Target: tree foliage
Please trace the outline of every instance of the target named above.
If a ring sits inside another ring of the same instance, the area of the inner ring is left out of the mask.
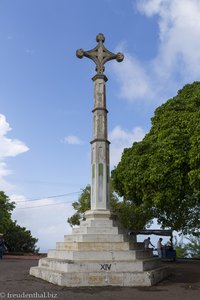
[[[179,91],[176,97],[170,99],[164,104],[157,108],[152,119],[152,127],[150,131],[141,142],[135,142],[131,148],[124,150],[121,161],[112,173],[112,177],[115,190],[129,202],[131,206],[141,211],[141,215],[148,219],[157,218],[159,223],[163,228],[167,227],[171,227],[175,230],[185,233],[192,233],[199,230],[200,226],[200,82],[194,82],[193,84],[189,84]]]
[[[178,243],[177,239],[176,237],[174,247],[176,250],[176,257],[179,258],[188,258],[199,259],[200,257],[200,236],[195,236],[189,235],[191,236],[185,237],[185,240],[188,240],[188,243],[184,243],[183,240],[183,236],[179,242]]]
[[[189,257],[193,258],[197,259],[196,258],[200,259],[200,236],[190,236],[187,238],[189,242],[185,245],[185,247]]]
[[[78,200],[78,201],[73,202],[72,205],[75,211],[74,215],[73,215],[69,218],[68,218],[67,222],[72,226],[76,225],[80,225],[80,221],[83,220],[85,220],[85,212],[88,210],[90,210],[90,199],[91,187],[92,186],[88,185],[82,190],[82,192]],[[115,194],[111,185],[110,202],[110,206],[113,213],[117,211],[117,207],[118,201],[117,195]]]
[[[117,221],[119,225],[124,228],[131,230],[144,228],[148,220],[150,223],[151,217],[148,212],[149,211],[145,212],[145,218],[144,215],[143,208],[132,205],[129,201],[124,200],[120,201],[117,195],[114,191],[112,185],[112,180],[111,182],[110,203],[110,207],[112,214],[112,218]],[[74,207],[75,213],[66,221],[72,226],[76,225],[80,225],[80,221],[85,219],[84,213],[88,210],[90,210],[90,196],[91,188],[88,184],[85,189],[83,189],[78,201],[72,203],[73,209]]]
[[[16,222],[12,220],[11,216],[12,212],[15,207],[15,203],[10,201],[9,197],[2,191],[0,191],[0,232],[3,233],[8,251],[15,252],[31,252],[33,253],[39,251],[36,248],[37,239],[33,237],[32,238],[31,232],[24,227],[19,226]]]
[[[180,241],[178,241],[177,237],[175,237],[175,241],[173,246],[176,251],[176,258],[188,258],[188,253],[184,243],[183,242],[183,235]]]
[[[72,226],[76,225],[80,225],[80,221],[85,219],[84,213],[88,210],[90,209],[90,187],[88,184],[82,191],[82,192],[78,200],[72,203],[72,207],[74,208],[75,212],[72,216],[68,218],[67,222]]]
[[[14,208],[15,207],[14,202],[10,202],[10,200],[8,196],[2,191],[0,191],[0,231],[1,233],[6,232],[11,224],[12,224],[11,215],[12,211]]]
[[[40,250],[36,248],[36,244],[38,240],[37,238],[32,237],[31,232],[24,227],[19,226],[16,222],[12,222],[4,237],[5,237],[6,245],[8,247],[8,251],[11,252],[15,252],[32,253],[36,253]]]

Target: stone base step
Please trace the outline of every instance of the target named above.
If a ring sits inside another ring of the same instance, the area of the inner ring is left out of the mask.
[[[99,262],[91,261],[74,261],[59,259],[47,258],[43,258],[39,260],[39,267],[42,267],[54,270],[66,272],[72,273],[71,272],[107,272],[113,271],[111,272],[141,272],[157,268],[161,265],[160,259],[154,258],[142,260],[128,261],[103,261]]]
[[[57,242],[56,245],[56,250],[61,250],[88,251],[119,251],[138,250],[144,250],[144,243],[139,243],[119,242],[110,242],[104,243],[100,242],[96,243],[90,242]]]
[[[150,271],[140,272],[90,272],[68,273],[60,271],[50,270],[46,268],[42,267],[32,267],[30,270],[30,274],[36,277],[61,286],[73,287],[94,286],[139,286],[150,286],[156,284],[164,278],[169,274],[169,270],[166,268],[158,268]]]
[[[110,219],[104,219],[98,218],[100,219],[88,219],[84,221],[81,221],[80,223],[80,227],[85,227],[83,226],[90,227],[113,227],[113,221]]]
[[[103,242],[101,243],[108,242],[124,242],[125,240],[123,235],[121,234],[115,234],[117,235],[109,234],[75,234],[73,235],[65,235],[64,237],[64,241],[67,242]]]
[[[150,257],[152,257],[152,251],[142,250],[119,251],[78,251],[58,250],[49,250],[48,253],[47,257],[50,258],[63,259],[79,261],[85,260],[83,261],[125,261],[129,260],[132,261],[136,259],[144,259]]]
[[[99,227],[95,227],[82,226],[75,228],[72,229],[72,234],[108,234],[117,235],[119,232],[117,227],[105,227],[103,226]]]

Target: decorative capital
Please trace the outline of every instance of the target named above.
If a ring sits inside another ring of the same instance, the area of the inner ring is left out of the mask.
[[[88,57],[88,58],[93,60],[96,65],[96,69],[97,75],[102,75],[105,69],[104,64],[108,61],[115,59],[119,62],[123,61],[124,57],[125,56],[121,53],[120,52],[116,54],[109,51],[103,44],[105,41],[105,36],[101,33],[96,36],[96,40],[98,43],[98,45],[94,48],[88,51],[84,51],[83,49],[78,49],[76,52],[76,56],[79,58]]]

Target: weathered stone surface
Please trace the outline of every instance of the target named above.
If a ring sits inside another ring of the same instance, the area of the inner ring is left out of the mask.
[[[48,251],[48,256],[39,261],[39,266],[30,268],[30,274],[37,277],[58,285],[71,287],[90,286],[149,286],[156,283],[164,278],[167,273],[167,269],[159,267],[159,260],[153,258],[152,250],[146,251],[143,244],[129,242],[129,237],[116,227],[110,219],[111,215],[109,208],[110,197],[109,182],[110,178],[109,145],[107,129],[106,88],[107,77],[103,74],[104,70],[104,64],[111,59],[115,59],[119,62],[123,60],[123,55],[119,53],[115,54],[106,49],[103,45],[105,38],[101,33],[97,37],[98,46],[87,52],[80,48],[77,52],[77,56],[81,58],[85,56],[95,61],[97,74],[92,79],[94,82],[94,98],[93,119],[93,138],[91,142],[91,167],[92,171],[91,190],[91,210],[85,213],[86,220],[82,221],[79,228],[74,228],[71,235],[65,235],[64,242],[56,244],[56,249]]]
[[[50,270],[47,268],[39,267],[41,268],[35,267],[31,267],[30,274],[37,277],[58,285],[71,287],[84,286],[150,286],[155,284],[168,275],[168,270],[163,268],[158,268],[150,271],[138,272],[109,272],[80,272],[76,273],[76,272],[69,273],[60,271]]]
[[[76,52],[76,56],[79,58],[87,57],[94,61],[94,62],[96,66],[96,70],[98,75],[103,74],[105,68],[104,65],[107,61],[109,61],[113,59],[115,59],[119,62],[123,61],[124,57],[124,55],[123,54],[118,52],[119,53],[115,54],[106,49],[104,45],[103,44],[105,40],[105,36],[101,33],[100,33],[96,36],[96,40],[98,43],[98,45],[94,48],[90,50],[86,51],[85,51],[82,49],[78,49]]]
[[[110,218],[109,214],[107,218],[100,218],[96,217],[98,218],[90,217],[89,219],[87,213],[86,215],[87,219],[85,221],[81,221],[80,226],[81,227],[89,226],[90,227],[112,227],[113,225],[113,220],[109,219]]]
[[[138,250],[144,250],[144,244],[142,243],[119,242],[103,242],[105,243],[99,242],[57,242],[56,245],[56,250],[65,250],[94,251],[107,251],[105,250],[114,251],[119,251]]]
[[[136,259],[141,259],[145,258],[152,257],[152,256],[151,252],[143,250],[139,250],[121,251],[76,251],[56,250],[49,250],[48,253],[48,257],[51,258],[57,258],[61,259],[74,260],[103,261],[107,261],[114,260],[118,261],[118,260],[122,261],[126,261],[127,260],[132,261]]]
[[[30,274],[56,284],[66,286],[105,286],[109,285],[116,286],[149,286],[158,282],[166,276],[167,272],[166,268],[160,267],[160,260],[153,257],[152,250],[144,250],[144,243],[136,243],[125,241],[128,238],[118,233],[117,227],[113,226],[113,222],[105,217],[101,218],[90,218],[81,223],[80,227],[73,231],[73,234],[65,236],[65,242],[60,242],[56,244],[56,250],[48,250],[48,257],[40,260],[38,267],[31,267]],[[103,234],[100,228],[104,228],[106,232],[112,231],[112,234],[105,233]],[[88,232],[83,234],[79,232]],[[101,227],[102,223],[105,227]]]
[[[64,240],[66,242],[86,242],[110,242],[108,241],[117,242],[123,242],[124,240],[124,238],[122,234],[115,235],[109,234],[78,234],[74,235],[65,235]]]
[[[159,261],[154,258],[150,258],[142,260],[128,261],[99,261],[101,262],[93,261],[79,261],[62,259],[48,258],[44,258],[39,261],[39,266],[42,267],[60,271],[67,272],[115,272],[120,273],[123,269],[123,272],[141,272],[155,268],[157,268],[160,264],[160,259]]]
[[[112,228],[106,227],[89,227],[83,226],[85,227],[81,227],[72,229],[72,234],[97,234],[95,235],[102,234],[111,234],[113,235],[118,234],[118,228],[116,227],[110,227]]]

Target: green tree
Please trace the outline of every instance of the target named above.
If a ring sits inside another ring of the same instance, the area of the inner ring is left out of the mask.
[[[78,201],[73,202],[72,205],[75,211],[74,215],[68,218],[67,222],[72,226],[76,225],[80,225],[80,221],[83,220],[85,220],[85,212],[88,210],[90,210],[90,197],[91,189],[90,185],[87,185],[82,191],[82,192],[78,200]],[[111,184],[111,191],[110,196],[111,194],[110,201],[110,206],[113,213],[117,213],[117,204],[119,203],[117,195],[114,192]]]
[[[15,203],[10,201],[9,197],[2,191],[0,191],[0,232],[4,234],[5,241],[9,251],[14,252],[37,252],[36,246],[37,240],[36,238],[32,237],[31,232],[24,227],[19,226],[16,222],[12,220],[11,215],[12,212],[15,207]]]
[[[157,218],[158,222],[162,228],[170,227],[185,234],[192,233],[200,228],[200,82],[194,82],[193,84],[189,84],[179,91],[176,97],[170,99],[164,104],[157,108],[152,119],[152,127],[150,131],[141,142],[134,143],[132,147],[124,150],[121,161],[118,165],[112,172],[112,177],[114,188],[120,196],[123,196],[135,209],[136,214],[142,207],[142,213],[147,223],[150,219]]]
[[[0,232],[2,233],[6,232],[9,227],[11,224],[12,223],[11,214],[14,208],[15,207],[14,202],[11,202],[8,196],[2,191],[0,191]]]
[[[189,257],[193,258],[197,258],[200,259],[200,236],[190,236],[187,238],[189,241],[190,242],[185,245],[185,248],[187,252]]]
[[[111,182],[110,204],[110,208],[112,213],[112,218],[117,221],[119,226],[131,230],[135,230],[143,228],[146,224],[148,220],[149,224],[151,220],[151,216],[147,210],[144,217],[143,206],[138,207],[133,205],[131,205],[130,201],[125,201],[127,200],[120,201],[117,195],[114,191],[112,185],[112,180]],[[67,219],[68,223],[72,226],[76,225],[80,225],[80,221],[85,219],[85,212],[90,209],[90,196],[91,188],[88,184],[85,189],[83,189],[78,201],[73,202],[72,205],[75,211],[75,212],[72,216]]]
[[[193,235],[189,235],[191,236],[182,236],[180,241],[179,242],[175,236],[175,240],[174,247],[176,250],[176,254],[177,258],[194,258],[199,259],[200,257],[200,237],[199,235],[195,236]],[[183,238],[189,241],[188,243],[183,243]]]
[[[143,205],[137,206],[139,205],[136,205],[131,201],[125,199],[121,202],[118,202],[114,207],[116,218],[123,228],[125,228],[129,230],[140,230],[151,225],[152,223],[152,218],[151,211],[147,209],[145,210],[144,211]]]
[[[74,209],[76,212],[69,218],[68,218],[67,222],[72,226],[76,225],[80,225],[80,221],[85,219],[85,217],[84,213],[88,210],[90,209],[90,185],[87,185],[82,191],[82,192],[78,200],[78,201],[73,202],[72,205]]]
[[[180,240],[179,242],[177,239],[177,237],[175,237],[174,248],[176,251],[176,258],[188,258],[188,252],[186,248],[186,246],[183,242],[183,235]]]
[[[8,247],[8,251],[10,252],[14,252],[33,253],[37,253],[39,250],[36,246],[38,239],[32,237],[31,232],[24,227],[19,226],[16,222],[12,222],[7,231],[5,235],[6,246]]]

